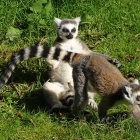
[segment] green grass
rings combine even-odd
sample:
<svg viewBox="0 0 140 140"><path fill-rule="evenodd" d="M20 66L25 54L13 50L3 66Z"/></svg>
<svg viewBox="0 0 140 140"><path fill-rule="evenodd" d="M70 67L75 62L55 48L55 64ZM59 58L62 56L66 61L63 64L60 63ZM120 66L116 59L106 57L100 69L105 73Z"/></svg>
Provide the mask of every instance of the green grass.
<svg viewBox="0 0 140 140"><path fill-rule="evenodd" d="M86 42L93 51L107 54L119 60L122 65L120 68L121 72L129 79L137 78L140 80L140 0L70 0L52 0L52 3L46 2L46 0L1 0L0 5L0 74L5 67L7 62L12 54L21 48L36 44L44 37L46 41L45 43L51 46L57 35L55 25L53 21L54 17L65 18L74 18L80 16L82 20L79 30L79 37ZM83 117L79 120L72 119L68 120L67 115L63 114L59 116L49 114L48 109L44 107L41 91L42 86L45 81L49 79L49 69L44 59L35 60L37 59L30 59L30 60L23 62L18 66L9 82L2 90L0 98L0 139L52 139L56 140L67 139L73 139L78 140L89 139L110 140L115 139L120 140L125 139L136 140L140 139L140 125L135 122L130 115L128 118L124 119L120 118L115 124L101 124L98 118L97 122L87 122ZM126 106L122 105L111 110L110 112L127 111L128 109ZM18 92L23 95L22 99L19 99ZM19 91L15 90L15 84L16 86ZM94 113L98 117L97 112Z"/></svg>

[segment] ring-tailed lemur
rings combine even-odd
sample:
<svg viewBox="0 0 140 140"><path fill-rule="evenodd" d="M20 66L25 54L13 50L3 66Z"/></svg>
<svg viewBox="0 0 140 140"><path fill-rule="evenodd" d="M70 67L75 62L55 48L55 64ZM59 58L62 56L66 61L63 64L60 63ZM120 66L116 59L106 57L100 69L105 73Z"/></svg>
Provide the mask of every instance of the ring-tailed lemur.
<svg viewBox="0 0 140 140"><path fill-rule="evenodd" d="M72 67L67 63L61 61L61 62L54 60L47 60L47 61L50 65L52 67L51 72L51 82L46 82L43 87L43 91L45 98L47 104L52 110L56 108L66 108L66 107L62 102L62 100L67 99L65 102L67 101L69 105L69 98L66 97L74 96L74 92L69 88L68 83L69 83L73 86L72 71ZM78 18L72 19L66 19L62 20L57 18L55 18L55 22L57 26L58 33L58 37L55 42L54 46L57 48L60 48L65 50L84 54L88 54L91 53L91 52L85 44L85 43L80 40L77 36L78 34L78 29L80 20L79 16ZM14 56L12 58L10 63L9 61L9 67L4 74L0 79L0 88L2 87L4 83L6 83L15 67L20 61L30 59L28 58L34 57L38 58L41 55L46 55L44 54L48 52L42 52L42 46L35 46L37 47L32 47L21 50ZM97 106L94 100L93 101L93 96L92 92L88 92L89 100L89 105L96 109L97 109ZM106 56L107 59L112 63L119 65L119 62ZM70 95L70 96L67 95L71 94Z"/></svg>
<svg viewBox="0 0 140 140"><path fill-rule="evenodd" d="M3 85L3 84L7 82L16 66L16 65L20 63L20 61L27 59L31 57L36 57L38 58L43 57L49 60L50 58L50 60L54 59L55 60L68 62L73 68L73 75L74 83L75 95L73 107L75 111L79 112L87 103L88 102L87 85L89 81L93 88L101 97L101 102L99 103L98 110L99 115L100 119L104 119L106 116L108 109L117 104L122 103L136 105L140 105L140 86L137 81L134 83L130 83L126 80L118 69L110 63L107 60L105 56L101 54L91 53L87 55L70 52L60 49L61 48L51 47L51 48L43 46L38 46L40 47L31 47L24 49L21 50L12 57L10 63L9 61L8 66L4 73L0 79L0 89ZM33 52L34 49L34 53L30 54L31 53L24 53L27 52ZM138 113L140 110L138 109L137 109ZM137 114L133 116L137 117ZM135 111L132 112L135 113Z"/></svg>

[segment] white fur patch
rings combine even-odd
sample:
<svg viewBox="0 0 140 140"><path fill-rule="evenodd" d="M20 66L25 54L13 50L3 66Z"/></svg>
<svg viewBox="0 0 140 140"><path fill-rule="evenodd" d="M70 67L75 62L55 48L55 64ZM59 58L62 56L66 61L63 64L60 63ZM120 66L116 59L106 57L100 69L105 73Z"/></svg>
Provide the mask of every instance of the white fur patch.
<svg viewBox="0 0 140 140"><path fill-rule="evenodd" d="M128 94L128 96L124 93L124 97L127 101L130 102L131 104L134 104L134 100L132 96L132 89L129 87L128 86L124 86L127 93ZM128 96L130 96L128 97Z"/></svg>
<svg viewBox="0 0 140 140"><path fill-rule="evenodd" d="M59 56L58 60L62 60L67 53L66 51L61 51Z"/></svg>
<svg viewBox="0 0 140 140"><path fill-rule="evenodd" d="M62 94L61 93L65 91L66 87L60 83L58 82L47 82L43 85L43 89L47 89L46 90L51 92L56 93L57 97L60 98L58 97Z"/></svg>
<svg viewBox="0 0 140 140"><path fill-rule="evenodd" d="M15 54L17 55L15 55L15 60L16 64L19 64L20 62L20 55Z"/></svg>
<svg viewBox="0 0 140 140"><path fill-rule="evenodd" d="M43 50L43 46L38 46L37 51L37 53L35 57L38 58L40 58L42 54Z"/></svg>
<svg viewBox="0 0 140 140"><path fill-rule="evenodd" d="M72 52L76 53L80 53L84 54L88 53L84 51L82 47L82 44L78 41L80 40L78 40L74 38L74 39L67 40L66 42L61 43L61 49Z"/></svg>
<svg viewBox="0 0 140 140"><path fill-rule="evenodd" d="M55 47L51 47L48 55L47 59L53 59L53 56L55 52L56 48Z"/></svg>
<svg viewBox="0 0 140 140"><path fill-rule="evenodd" d="M12 63L9 67L11 70L12 72L15 68L15 65L13 64Z"/></svg>
<svg viewBox="0 0 140 140"><path fill-rule="evenodd" d="M7 76L10 77L12 73L10 70L8 73L7 71ZM7 80L9 79L5 78L5 82L9 81Z"/></svg>
<svg viewBox="0 0 140 140"><path fill-rule="evenodd" d="M30 48L26 48L24 49L25 51L24 56L24 60L27 60L29 58L30 52Z"/></svg>
<svg viewBox="0 0 140 140"><path fill-rule="evenodd" d="M135 81L134 79L132 83L135 84L139 85L139 83L138 79L135 79Z"/></svg>
<svg viewBox="0 0 140 140"><path fill-rule="evenodd" d="M125 87L126 90L128 94L129 95L133 94L132 93L131 89L132 90L130 87L126 86Z"/></svg>

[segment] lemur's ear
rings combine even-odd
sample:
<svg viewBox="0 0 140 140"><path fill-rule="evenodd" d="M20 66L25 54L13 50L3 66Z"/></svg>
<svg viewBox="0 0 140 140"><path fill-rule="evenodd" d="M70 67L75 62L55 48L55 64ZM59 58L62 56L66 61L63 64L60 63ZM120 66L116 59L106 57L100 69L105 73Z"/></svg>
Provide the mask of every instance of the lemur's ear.
<svg viewBox="0 0 140 140"><path fill-rule="evenodd" d="M79 24L81 20L81 18L80 17L76 17L74 20Z"/></svg>
<svg viewBox="0 0 140 140"><path fill-rule="evenodd" d="M140 85L139 84L139 83L138 79L135 79L131 82L134 84Z"/></svg>
<svg viewBox="0 0 140 140"><path fill-rule="evenodd" d="M54 21L59 28L60 25L62 20L58 18L56 18L55 16Z"/></svg>

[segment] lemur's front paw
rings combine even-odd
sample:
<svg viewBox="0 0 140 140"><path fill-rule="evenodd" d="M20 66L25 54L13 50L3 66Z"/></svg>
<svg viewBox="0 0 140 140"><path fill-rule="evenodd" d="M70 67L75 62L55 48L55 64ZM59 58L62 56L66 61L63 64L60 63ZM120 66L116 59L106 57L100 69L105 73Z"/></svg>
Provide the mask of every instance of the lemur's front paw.
<svg viewBox="0 0 140 140"><path fill-rule="evenodd" d="M95 111L98 111L98 106L94 100L93 99L89 99L88 101L88 105L92 107Z"/></svg>
<svg viewBox="0 0 140 140"><path fill-rule="evenodd" d="M112 59L112 63L115 65L117 66L115 67L120 67L121 65L120 61L119 61L116 59Z"/></svg>

